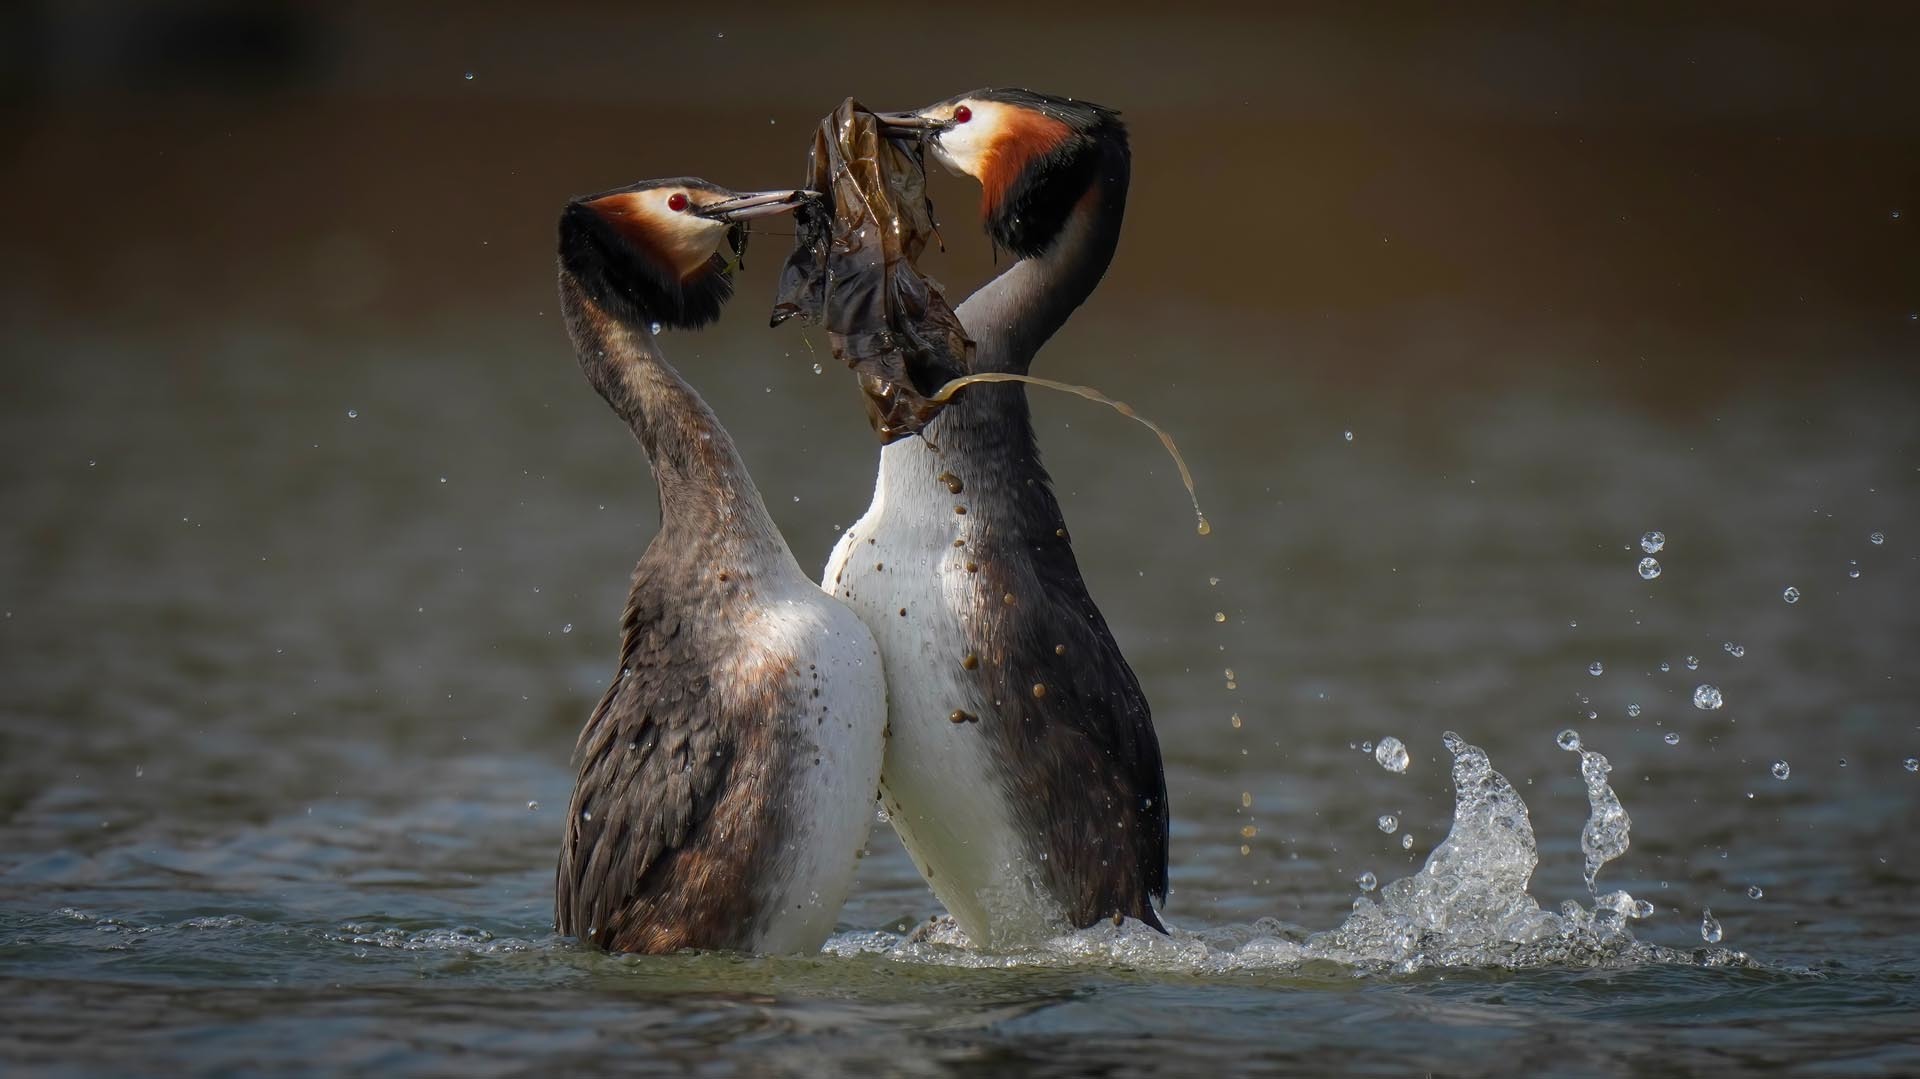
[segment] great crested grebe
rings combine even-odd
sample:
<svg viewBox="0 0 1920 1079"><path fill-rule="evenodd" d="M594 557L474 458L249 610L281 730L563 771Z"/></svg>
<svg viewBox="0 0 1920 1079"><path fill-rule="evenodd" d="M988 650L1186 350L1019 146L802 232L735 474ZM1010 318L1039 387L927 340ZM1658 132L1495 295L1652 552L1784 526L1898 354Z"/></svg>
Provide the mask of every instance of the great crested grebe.
<svg viewBox="0 0 1920 1079"><path fill-rule="evenodd" d="M659 490L661 525L635 570L624 617L618 672L577 740L575 783L556 878L556 928L607 950L656 953L694 947L788 953L817 950L833 928L871 824L886 724L885 686L875 640L860 619L810 581L783 542L726 430L658 351L662 328L695 329L715 319L733 290L722 249L746 219L790 209L804 194L788 191L738 195L700 179L653 180L569 202L559 225L559 288L566 325L587 379L629 426L647 453Z"/></svg>
<svg viewBox="0 0 1920 1079"><path fill-rule="evenodd" d="M1023 386L970 385L922 433L884 445L872 505L837 543L822 585L853 608L876 633L890 685L890 730L880 792L892 822L932 889L974 944L989 945L1125 916L1162 929L1153 902L1167 893L1168 808L1160 751L1143 692L1085 586L1036 444ZM981 182L985 230L1018 260L956 308L977 348L972 370L1025 373L1037 351L1096 287L1114 254L1129 182L1130 151L1124 126L1108 108L1021 90L981 90L911 113L881 114L884 131L926 137L938 161Z"/></svg>

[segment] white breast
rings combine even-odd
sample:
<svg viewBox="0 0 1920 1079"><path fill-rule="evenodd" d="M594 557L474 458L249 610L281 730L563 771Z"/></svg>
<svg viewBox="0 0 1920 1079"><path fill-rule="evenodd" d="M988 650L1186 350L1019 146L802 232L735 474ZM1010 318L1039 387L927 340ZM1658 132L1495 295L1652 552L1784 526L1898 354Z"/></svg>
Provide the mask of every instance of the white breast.
<svg viewBox="0 0 1920 1079"><path fill-rule="evenodd" d="M771 953L816 952L834 929L870 830L884 744L887 702L880 655L872 636L860 619L804 578L795 565L791 582L769 589L757 606L748 635L760 657L795 659L786 697L795 704L779 721L792 725L793 781L786 807L785 848L770 875L767 916L754 950Z"/></svg>
<svg viewBox="0 0 1920 1079"><path fill-rule="evenodd" d="M843 535L829 559L821 585L865 620L879 643L889 689L889 733L881 779L882 803L921 874L973 942L988 946L1055 931L1063 915L1047 897L1011 824L1001 770L994 765L981 723L993 721L993 706L963 674L962 660L971 648L964 631L980 603L964 545L973 522L950 510L967 496L951 494L940 477L945 465L923 438L908 438L884 446L873 502L866 514ZM953 722L956 709L979 718L982 722Z"/></svg>

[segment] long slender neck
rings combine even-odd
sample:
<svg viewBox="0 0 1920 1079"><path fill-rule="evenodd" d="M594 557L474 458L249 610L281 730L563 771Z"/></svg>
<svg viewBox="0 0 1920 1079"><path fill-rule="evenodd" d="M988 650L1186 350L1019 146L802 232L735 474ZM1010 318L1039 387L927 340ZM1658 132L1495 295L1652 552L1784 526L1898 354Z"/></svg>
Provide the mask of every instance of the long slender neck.
<svg viewBox="0 0 1920 1079"><path fill-rule="evenodd" d="M659 490L661 530L653 546L684 553L702 549L727 551L743 557L793 560L731 439L707 405L662 357L654 332L613 317L590 298L563 271L561 285L562 310L585 377L630 428L647 453Z"/></svg>
<svg viewBox="0 0 1920 1079"><path fill-rule="evenodd" d="M1053 336L1099 284L1116 251L1130 179L1130 158L1124 150L1104 149L1095 171L1095 179L1050 247L1039 256L1021 259L966 299L956 311L977 346L974 370L1026 373L1039 349Z"/></svg>

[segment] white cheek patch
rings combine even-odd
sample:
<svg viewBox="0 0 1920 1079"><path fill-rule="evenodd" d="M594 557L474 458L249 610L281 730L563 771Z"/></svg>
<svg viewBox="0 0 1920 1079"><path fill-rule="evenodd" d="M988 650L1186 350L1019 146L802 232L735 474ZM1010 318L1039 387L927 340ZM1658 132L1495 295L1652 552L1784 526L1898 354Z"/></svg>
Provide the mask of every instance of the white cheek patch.
<svg viewBox="0 0 1920 1079"><path fill-rule="evenodd" d="M968 122L947 128L933 143L935 158L952 171L979 179L983 174L989 152L1001 127L1003 107L995 102L965 102L973 114Z"/></svg>
<svg viewBox="0 0 1920 1079"><path fill-rule="evenodd" d="M654 232L664 253L681 276L686 276L700 269L719 248L727 230L724 224L684 212L660 211L651 214Z"/></svg>

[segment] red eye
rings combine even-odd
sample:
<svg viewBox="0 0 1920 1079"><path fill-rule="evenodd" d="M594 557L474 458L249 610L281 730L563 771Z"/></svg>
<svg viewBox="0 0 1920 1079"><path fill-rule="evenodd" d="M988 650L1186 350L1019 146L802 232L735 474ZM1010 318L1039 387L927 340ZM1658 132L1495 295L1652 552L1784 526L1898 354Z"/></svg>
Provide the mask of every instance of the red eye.
<svg viewBox="0 0 1920 1079"><path fill-rule="evenodd" d="M684 192L675 192L668 197L667 204L669 209L674 212L685 212L691 203L688 197Z"/></svg>
<svg viewBox="0 0 1920 1079"><path fill-rule="evenodd" d="M967 106L961 105L955 108L952 118L952 121L957 124L962 124L968 122L972 117L972 110Z"/></svg>

